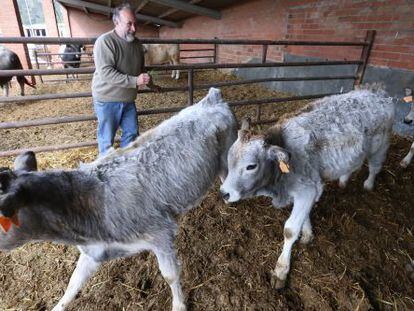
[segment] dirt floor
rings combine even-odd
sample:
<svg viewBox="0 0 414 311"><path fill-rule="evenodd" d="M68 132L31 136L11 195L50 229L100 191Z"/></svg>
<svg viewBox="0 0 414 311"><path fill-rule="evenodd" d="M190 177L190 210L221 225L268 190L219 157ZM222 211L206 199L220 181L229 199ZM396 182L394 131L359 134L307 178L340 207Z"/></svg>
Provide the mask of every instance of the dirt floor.
<svg viewBox="0 0 414 311"><path fill-rule="evenodd" d="M272 207L269 200L264 198L251 199L231 205L225 205L219 196L217 183L199 207L182 217L176 243L182 266L182 285L188 300L189 310L205 311L230 310L414 310L414 274L407 265L414 259L413 215L414 211L414 163L404 170L397 165L412 144L409 140L395 136L392 140L389 154L383 170L379 175L374 192L364 192L362 185L367 173L367 166L353 177L346 189L341 189L334 183L327 184L322 198L314 208L312 215L315 238L307 247L296 243L292 253L292 267L287 288L280 292L271 288L269 274L280 254L283 240L283 226L290 213L290 208L279 210ZM62 297L79 254L75 247L44 243L37 243L24 246L9 253L0 253L0 310L49 310ZM69 310L169 310L171 306L171 294L168 286L159 273L154 254L144 253L135 257L109 262L88 282L77 299L70 305ZM70 124L28 128L19 130L1 130L0 150L94 140L96 124L90 121ZM92 113L91 99L71 99L67 100L35 102L22 105L7 105L0 108L0 122ZM77 167L80 161L89 162L97 156L95 147L68 151L38 154L41 169ZM286 95L255 86L223 87L223 96L228 101ZM138 109L178 106L185 104L186 94L146 94L139 99ZM28 90L32 94L83 91L89 91L89 82L57 85L39 85L37 90ZM302 102L266 106L264 113L265 118L273 118L302 106ZM197 74L197 81L227 81L231 76L210 72ZM154 126L167 115L140 117L141 132ZM256 108L236 109L238 118L246 114L254 117ZM183 77L179 82L159 78L161 85L185 85L186 81ZM10 166L13 158L0 159L0 166ZM196 92L196 100L204 95L205 91Z"/></svg>

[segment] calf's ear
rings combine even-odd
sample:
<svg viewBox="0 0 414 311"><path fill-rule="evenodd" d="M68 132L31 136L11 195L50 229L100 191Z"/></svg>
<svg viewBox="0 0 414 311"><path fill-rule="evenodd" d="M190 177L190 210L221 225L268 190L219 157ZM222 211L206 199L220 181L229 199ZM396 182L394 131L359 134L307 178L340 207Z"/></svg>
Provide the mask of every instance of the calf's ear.
<svg viewBox="0 0 414 311"><path fill-rule="evenodd" d="M17 156L14 162L14 170L31 171L37 171L37 161L34 152L30 151L28 151Z"/></svg>
<svg viewBox="0 0 414 311"><path fill-rule="evenodd" d="M241 122L241 127L239 131L238 132L238 138L239 140L243 140L246 138L247 138L250 127L250 123L251 121L249 117L244 117Z"/></svg>
<svg viewBox="0 0 414 311"><path fill-rule="evenodd" d="M4 216L9 218L13 217L16 213L18 209L22 204L23 202L21 197L18 191L11 191L11 192L1 195L0 196L0 214Z"/></svg>
<svg viewBox="0 0 414 311"><path fill-rule="evenodd" d="M8 190L12 179L16 177L15 176L11 170L7 168L0 168L0 194L4 193Z"/></svg>
<svg viewBox="0 0 414 311"><path fill-rule="evenodd" d="M277 162L280 169L282 173L288 173L290 172L289 168L289 164L291 156L289 152L287 150L275 145L267 145L266 148L268 158L273 161Z"/></svg>
<svg viewBox="0 0 414 311"><path fill-rule="evenodd" d="M241 122L241 130L249 130L250 128L251 119L248 117L244 117Z"/></svg>

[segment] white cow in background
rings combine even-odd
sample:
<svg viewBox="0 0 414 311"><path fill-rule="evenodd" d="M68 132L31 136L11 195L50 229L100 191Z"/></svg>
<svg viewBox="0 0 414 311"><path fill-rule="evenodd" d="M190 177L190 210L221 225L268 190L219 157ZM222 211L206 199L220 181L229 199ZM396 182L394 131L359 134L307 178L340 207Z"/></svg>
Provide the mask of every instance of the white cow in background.
<svg viewBox="0 0 414 311"><path fill-rule="evenodd" d="M176 65L180 65L180 53L179 44L143 44L145 56L145 66L152 65L165 64ZM171 77L178 80L180 74L179 70L173 70Z"/></svg>
<svg viewBox="0 0 414 311"><path fill-rule="evenodd" d="M285 224L283 250L272 273L272 285L283 289L290 268L291 248L301 233L301 242L308 243L313 237L310 215L311 208L319 199L323 191L323 179L334 180L339 179L340 186L344 187L353 172L361 167L365 159L368 159L369 175L364 184L364 189L373 190L375 177L380 171L387 152L394 115L394 102L381 91L357 90L345 94L328 97L316 101L294 116L281 120L263 135L254 135L248 131L248 125L245 121L239 133L237 141L230 148L228 156L228 174L221 188L222 197L228 202L235 202L241 199L262 195L271 197L274 207L281 207L293 203L292 213Z"/></svg>

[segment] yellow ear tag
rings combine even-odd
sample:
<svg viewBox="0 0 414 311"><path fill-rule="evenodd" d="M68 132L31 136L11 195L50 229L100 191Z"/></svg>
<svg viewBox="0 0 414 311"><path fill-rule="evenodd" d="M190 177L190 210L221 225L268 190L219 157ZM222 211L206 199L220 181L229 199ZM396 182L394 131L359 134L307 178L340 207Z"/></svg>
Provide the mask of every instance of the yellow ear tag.
<svg viewBox="0 0 414 311"><path fill-rule="evenodd" d="M289 173L289 165L287 164L283 161L279 161L279 167L282 173Z"/></svg>
<svg viewBox="0 0 414 311"><path fill-rule="evenodd" d="M408 103L408 102L412 102L413 100L413 96L407 96L403 98L404 101Z"/></svg>

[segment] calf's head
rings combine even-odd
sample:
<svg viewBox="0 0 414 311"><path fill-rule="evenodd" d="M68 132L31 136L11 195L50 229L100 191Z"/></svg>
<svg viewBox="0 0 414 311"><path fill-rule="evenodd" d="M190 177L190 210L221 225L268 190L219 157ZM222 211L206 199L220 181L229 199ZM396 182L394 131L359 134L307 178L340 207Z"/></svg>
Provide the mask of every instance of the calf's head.
<svg viewBox="0 0 414 311"><path fill-rule="evenodd" d="M9 217L13 216L21 202L20 201L25 199L22 194L21 179L24 178L23 174L27 172L37 170L37 163L35 155L33 152L29 151L22 154L17 157L14 163L14 170L6 168L0 168L0 214Z"/></svg>
<svg viewBox="0 0 414 311"><path fill-rule="evenodd" d="M277 130L270 130L264 135L253 135L249 130L249 124L248 120L243 120L241 128L238 133L238 138L231 147L228 154L228 166L229 172L223 184L220 189L222 196L226 202L235 202L241 199L255 196L261 190L271 185L284 173L288 173L288 165L290 157L289 152L278 145L279 142Z"/></svg>

